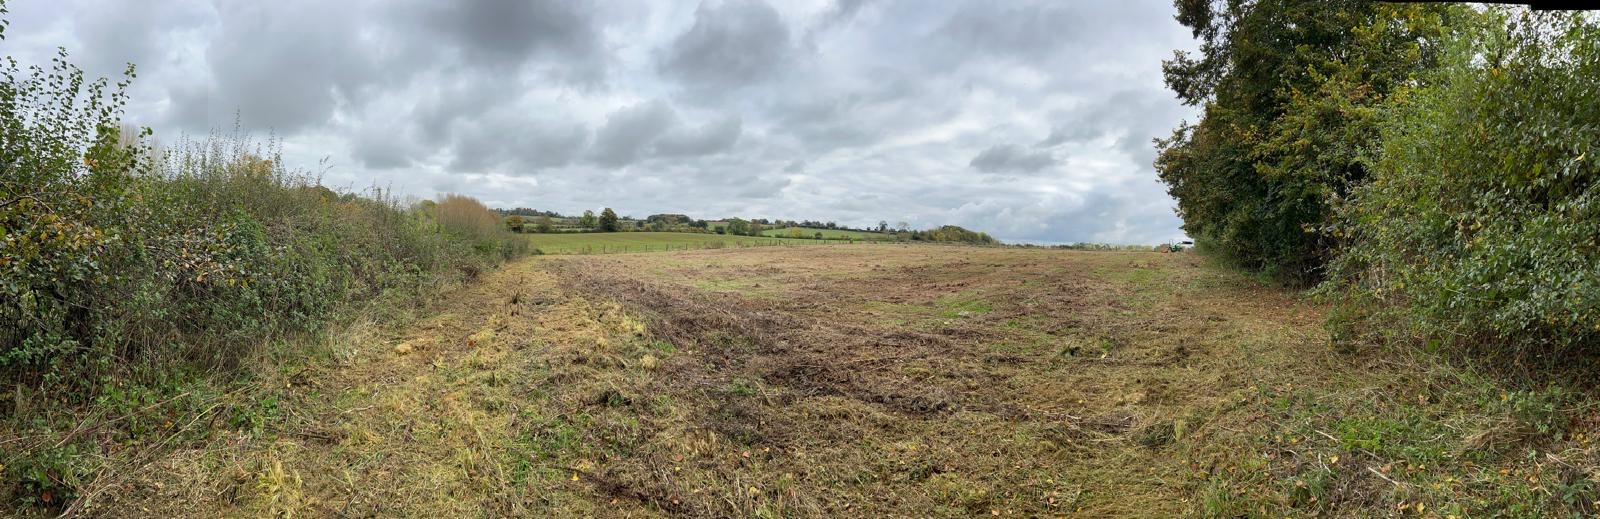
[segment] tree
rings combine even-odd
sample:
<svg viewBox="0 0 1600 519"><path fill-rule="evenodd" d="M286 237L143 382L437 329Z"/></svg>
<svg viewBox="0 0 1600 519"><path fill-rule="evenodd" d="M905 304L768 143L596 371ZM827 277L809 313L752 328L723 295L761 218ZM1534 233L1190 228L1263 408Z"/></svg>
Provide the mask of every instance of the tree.
<svg viewBox="0 0 1600 519"><path fill-rule="evenodd" d="M1491 354L1498 361L1530 362L1530 367L1592 358L1600 339L1595 311L1600 301L1600 254L1596 254L1596 236L1600 236L1600 166L1593 157L1600 132L1600 21L1586 15L1485 10L1487 19L1448 46L1439 71L1420 77L1419 85L1383 112L1381 151L1373 165L1373 180L1357 190L1341 208L1343 219L1336 232L1350 239L1330 268L1329 282L1352 297L1345 305L1353 316L1332 329L1337 335L1365 335L1370 323L1392 323L1396 337L1414 337L1432 346L1456 344Z"/></svg>
<svg viewBox="0 0 1600 519"><path fill-rule="evenodd" d="M725 227L727 234L734 235L746 235L749 233L750 225L747 221L739 218L729 218Z"/></svg>
<svg viewBox="0 0 1600 519"><path fill-rule="evenodd" d="M505 224L511 231L520 233L523 232L525 221L523 216L513 215L505 218Z"/></svg>
<svg viewBox="0 0 1600 519"><path fill-rule="evenodd" d="M592 210L585 210L579 221L580 226L586 229L592 229L596 228L598 222L594 213Z"/></svg>
<svg viewBox="0 0 1600 519"><path fill-rule="evenodd" d="M539 216L535 221L535 228L537 233L550 233L554 231L555 226L551 216Z"/></svg>
<svg viewBox="0 0 1600 519"><path fill-rule="evenodd" d="M1329 232L1334 216L1333 205L1370 176L1368 161L1362 154L1378 140L1377 109L1398 88L1435 64L1446 6L1381 4L1363 1L1262 0L1254 2L1219 2L1187 0L1178 2L1178 18L1201 43L1198 57L1181 51L1163 65L1166 83L1184 103L1205 108L1199 123L1178 127L1170 138L1159 140L1156 168L1175 199L1187 233L1210 244L1245 268L1262 271L1289 283L1315 282L1337 241Z"/></svg>
<svg viewBox="0 0 1600 519"><path fill-rule="evenodd" d="M603 209L598 221L599 229L602 232L615 232L619 230L619 220L617 214L610 208L608 207Z"/></svg>
<svg viewBox="0 0 1600 519"><path fill-rule="evenodd" d="M878 221L877 231L882 233L887 231L889 226L888 222L883 220Z"/></svg>

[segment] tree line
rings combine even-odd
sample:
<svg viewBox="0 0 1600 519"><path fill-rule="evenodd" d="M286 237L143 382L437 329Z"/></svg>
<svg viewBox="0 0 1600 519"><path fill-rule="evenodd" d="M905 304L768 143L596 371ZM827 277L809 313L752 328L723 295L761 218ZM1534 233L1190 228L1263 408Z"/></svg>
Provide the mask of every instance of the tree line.
<svg viewBox="0 0 1600 519"><path fill-rule="evenodd" d="M985 233L970 230L954 225L947 225L925 230L912 230L909 223L901 221L892 229L887 221L880 221L876 226L856 228L830 221L770 219L762 218L748 219L733 217L717 220L696 219L686 215L671 213L653 214L641 220L630 217L619 217L613 209L606 207L597 215L593 210L585 210L580 217L564 216L554 211L520 207L510 210L501 210L505 227L514 232L550 233L555 232L614 232L635 231L708 233L741 236L763 236L767 230L788 228L791 232L782 237L802 239L829 239L822 231L846 231L884 234L883 241L914 241L995 244L1000 242ZM809 229L815 232L805 232L800 229ZM850 237L834 239L857 239Z"/></svg>
<svg viewBox="0 0 1600 519"><path fill-rule="evenodd" d="M1600 333L1600 172L1591 156L1600 140L1600 28L1592 15L1449 4L1384 4L1360 1L1263 0L1252 2L1177 1L1177 18L1201 42L1198 53L1177 52L1164 66L1166 83L1184 103L1202 108L1201 117L1157 141L1156 169L1176 200L1186 231L1207 251L1291 285L1311 286L1343 303L1335 323L1336 337L1375 332L1438 344L1492 344L1522 352L1545 353L1595 345Z"/></svg>

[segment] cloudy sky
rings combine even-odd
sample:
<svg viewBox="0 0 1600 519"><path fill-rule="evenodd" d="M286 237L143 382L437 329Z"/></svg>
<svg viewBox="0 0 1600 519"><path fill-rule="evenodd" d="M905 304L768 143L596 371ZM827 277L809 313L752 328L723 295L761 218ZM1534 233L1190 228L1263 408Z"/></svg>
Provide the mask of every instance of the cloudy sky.
<svg viewBox="0 0 1600 519"><path fill-rule="evenodd" d="M239 124L256 136L281 136L289 165L313 170L326 158L325 185L353 191L380 184L420 198L459 191L500 207L524 206L572 213L607 205L631 216L674 211L704 218L731 216L827 220L853 225L906 221L919 228L956 223L1009 241L1155 243L1180 235L1179 221L1152 167L1152 139L1193 115L1161 85L1160 60L1193 45L1167 0L1046 1L798 0L580 1L562 0L323 0L253 1L8 0L11 23L0 49L26 63L41 63L62 46L91 74L114 75L129 61L139 68L127 117L167 142Z"/></svg>

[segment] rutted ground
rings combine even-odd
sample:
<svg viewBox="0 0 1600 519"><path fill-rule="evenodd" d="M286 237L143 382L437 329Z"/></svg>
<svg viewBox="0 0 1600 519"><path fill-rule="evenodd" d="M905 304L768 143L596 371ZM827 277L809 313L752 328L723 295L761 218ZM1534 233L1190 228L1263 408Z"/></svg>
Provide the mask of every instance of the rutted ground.
<svg viewBox="0 0 1600 519"><path fill-rule="evenodd" d="M1539 462L1456 454L1449 448L1502 443L1527 422L1509 406L1540 394L1509 392L1453 372L1417 373L1420 363L1330 349L1316 308L1293 296L1199 264L1193 255L887 245L784 247L535 259L515 263L441 299L433 313L407 326L363 325L336 339L334 360L285 374L258 427L233 427L204 448L182 451L98 485L90 515L371 517L376 516L1071 516L1278 515L1295 510L1339 515L1485 509L1539 500ZM1581 470L1552 479L1572 484Z"/></svg>

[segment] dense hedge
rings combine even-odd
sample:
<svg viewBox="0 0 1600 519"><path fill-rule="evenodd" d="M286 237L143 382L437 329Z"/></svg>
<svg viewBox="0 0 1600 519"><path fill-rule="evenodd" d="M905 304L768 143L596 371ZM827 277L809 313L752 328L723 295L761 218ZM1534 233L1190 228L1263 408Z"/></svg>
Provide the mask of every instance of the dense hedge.
<svg viewBox="0 0 1600 519"><path fill-rule="evenodd" d="M255 347L287 336L314 332L348 306L394 290L417 290L469 274L524 250L524 242L497 228L495 216L477 204L491 231L436 221L431 203L408 208L379 190L364 196L336 193L286 169L270 144L260 148L239 137L218 137L161 151L145 144L145 134L119 126L126 82L87 81L61 54L50 69L20 70L14 62L4 66L0 92L0 311L0 395L21 384L65 400L92 398L90 388L145 368L183 366L211 371L231 369Z"/></svg>
<svg viewBox="0 0 1600 519"><path fill-rule="evenodd" d="M1490 12L1484 18L1457 28L1445 65L1386 109L1373 180L1357 191L1342 212L1349 245L1334 264L1331 286L1354 296L1358 307L1392 309L1396 332L1438 343L1487 343L1528 353L1562 353L1600 340L1600 168L1595 147L1600 144L1600 26L1591 16Z"/></svg>
<svg viewBox="0 0 1600 519"><path fill-rule="evenodd" d="M1263 0L1251 2L1184 1L1177 2L1179 19L1202 42L1198 53L1179 52L1163 65L1167 83L1182 101L1204 109L1200 121L1179 127L1170 138L1160 140L1156 169L1176 200L1188 234L1237 264L1290 284L1309 285L1323 278L1324 266L1341 241L1327 230L1336 220L1335 205L1371 175L1364 154L1378 138L1377 113L1390 96L1437 62L1439 38L1456 9L1437 5L1397 5L1358 0Z"/></svg>
<svg viewBox="0 0 1600 519"><path fill-rule="evenodd" d="M1408 341L1483 347L1556 359L1600 340L1600 192L1594 149L1600 138L1600 21L1589 15L1456 5L1398 5L1353 1L1274 0L1248 3L1178 2L1179 17L1203 43L1198 58L1181 53L1167 64L1167 82L1182 99L1205 107L1204 118L1163 141L1157 166L1177 201L1187 229L1207 246L1251 268L1293 283L1325 279L1321 290L1345 302L1333 321L1337 338L1369 331Z"/></svg>

